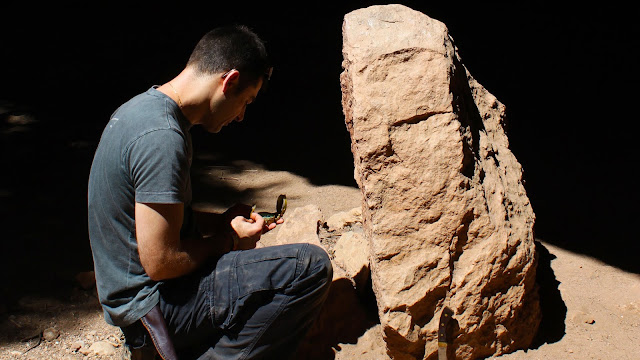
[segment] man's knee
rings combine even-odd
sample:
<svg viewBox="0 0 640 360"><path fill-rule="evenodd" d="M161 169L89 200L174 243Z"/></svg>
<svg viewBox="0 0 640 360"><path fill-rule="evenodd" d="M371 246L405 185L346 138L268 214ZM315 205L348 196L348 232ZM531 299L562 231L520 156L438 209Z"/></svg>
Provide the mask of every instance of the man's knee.
<svg viewBox="0 0 640 360"><path fill-rule="evenodd" d="M309 259L309 275L314 274L321 278L322 287L328 287L332 280L333 274L333 270L331 261L325 249L319 246L310 243L306 252Z"/></svg>

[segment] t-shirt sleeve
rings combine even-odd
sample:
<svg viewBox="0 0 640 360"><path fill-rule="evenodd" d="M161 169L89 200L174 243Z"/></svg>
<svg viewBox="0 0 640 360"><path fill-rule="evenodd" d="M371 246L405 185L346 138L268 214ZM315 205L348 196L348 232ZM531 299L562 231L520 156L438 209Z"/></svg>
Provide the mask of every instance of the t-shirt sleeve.
<svg viewBox="0 0 640 360"><path fill-rule="evenodd" d="M189 157L187 147L182 135L171 129L162 129L149 132L135 140L129 149L128 158L129 172L135 188L135 201L141 203L184 203L189 173Z"/></svg>

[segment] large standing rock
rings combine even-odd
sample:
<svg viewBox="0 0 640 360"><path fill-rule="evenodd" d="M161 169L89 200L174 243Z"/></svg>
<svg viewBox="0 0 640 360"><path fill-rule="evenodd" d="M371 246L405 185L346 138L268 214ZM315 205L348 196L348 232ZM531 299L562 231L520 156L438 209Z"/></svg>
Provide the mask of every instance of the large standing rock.
<svg viewBox="0 0 640 360"><path fill-rule="evenodd" d="M539 325L539 308L535 283L536 262L533 233L534 215L522 183L522 169L509 148L504 130L505 106L473 79L462 63L445 25L403 5L385 5L356 10L345 16L343 26L343 72L341 76L343 109L351 139L355 165L355 176L363 195L363 226L369 242L373 284L388 352L395 359L434 359L437 351L437 326L441 311L446 305L455 312L454 347L457 359L473 359L512 351L529 345Z"/></svg>

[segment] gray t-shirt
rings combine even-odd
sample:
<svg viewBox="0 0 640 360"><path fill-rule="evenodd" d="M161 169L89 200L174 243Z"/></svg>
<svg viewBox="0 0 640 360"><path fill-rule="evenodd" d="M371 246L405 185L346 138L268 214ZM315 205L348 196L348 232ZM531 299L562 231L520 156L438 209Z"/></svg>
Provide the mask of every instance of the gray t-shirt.
<svg viewBox="0 0 640 360"><path fill-rule="evenodd" d="M112 325L127 326L139 319L158 303L159 297L157 290L159 283L151 280L142 267L139 257L136 237L134 208L135 202L146 203L184 203L187 210L191 201L190 169L192 156L192 145L189 130L190 124L174 101L154 87L131 99L115 111L105 128L94 156L89 178L88 191L88 225L99 297L104 311L105 320Z"/></svg>

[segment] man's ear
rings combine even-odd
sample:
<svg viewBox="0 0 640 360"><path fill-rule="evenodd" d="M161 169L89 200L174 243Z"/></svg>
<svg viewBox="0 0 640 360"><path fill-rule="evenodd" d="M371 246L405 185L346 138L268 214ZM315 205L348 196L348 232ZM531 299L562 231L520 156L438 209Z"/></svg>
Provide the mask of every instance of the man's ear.
<svg viewBox="0 0 640 360"><path fill-rule="evenodd" d="M223 83L222 84L222 90L224 94L228 94L226 93L230 91L236 89L239 83L239 79L240 75L239 71L235 69L230 70L232 71L227 72L225 77L223 78L222 79Z"/></svg>

